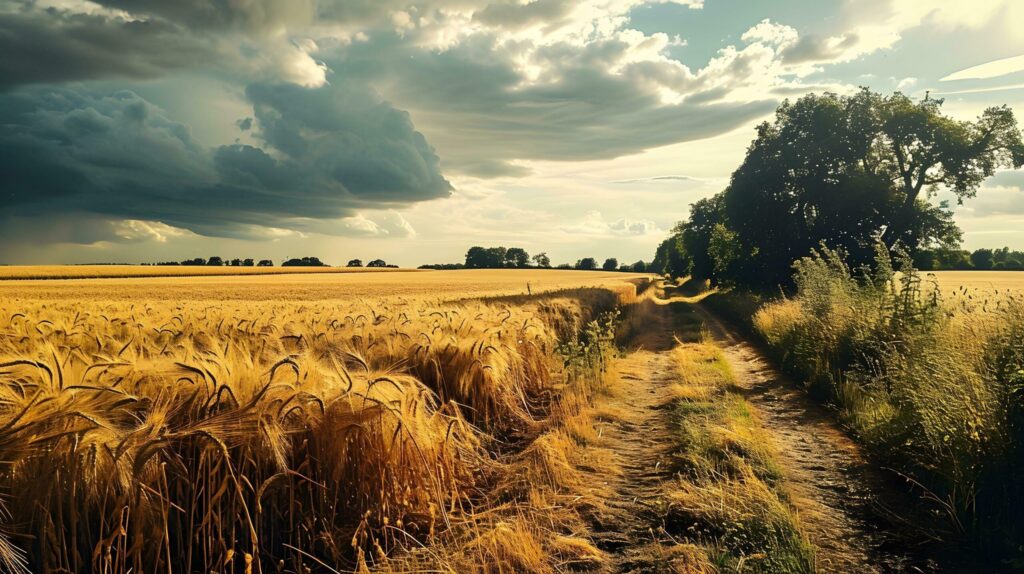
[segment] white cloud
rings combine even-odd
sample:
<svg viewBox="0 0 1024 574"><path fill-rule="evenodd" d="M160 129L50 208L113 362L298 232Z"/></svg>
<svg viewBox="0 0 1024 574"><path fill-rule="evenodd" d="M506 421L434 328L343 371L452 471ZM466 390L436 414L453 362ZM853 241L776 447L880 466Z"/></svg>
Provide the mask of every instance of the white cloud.
<svg viewBox="0 0 1024 574"><path fill-rule="evenodd" d="M193 235L190 231L168 225L159 221L148 221L129 219L111 224L114 228L114 236L126 241L154 241L160 243L166 243L169 238Z"/></svg>
<svg viewBox="0 0 1024 574"><path fill-rule="evenodd" d="M609 236L630 237L643 236L663 233L653 221L647 220L632 220L625 218L609 221L598 211L590 211L579 221L570 225L562 226L561 230L567 233L597 236Z"/></svg>
<svg viewBox="0 0 1024 574"><path fill-rule="evenodd" d="M914 77L907 77L900 80L897 84L897 89L902 91L903 90L908 90L913 87L918 83L918 79Z"/></svg>
<svg viewBox="0 0 1024 574"><path fill-rule="evenodd" d="M1024 55L1020 55L1012 57L1000 59L963 69L943 77L940 81L950 81L972 79L987 79L1006 75L1024 70Z"/></svg>

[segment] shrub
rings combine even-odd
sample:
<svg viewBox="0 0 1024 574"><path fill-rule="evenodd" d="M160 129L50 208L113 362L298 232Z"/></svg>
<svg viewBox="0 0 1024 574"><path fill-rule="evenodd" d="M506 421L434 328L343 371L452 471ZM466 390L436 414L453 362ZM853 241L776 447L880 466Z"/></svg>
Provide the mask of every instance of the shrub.
<svg viewBox="0 0 1024 574"><path fill-rule="evenodd" d="M1024 302L1010 295L999 300L943 302L934 282L918 274L906 256L897 256L897 272L883 248L877 254L875 271L849 269L839 252L823 249L796 263L796 294L764 306L754 315L754 327L777 353L785 369L804 379L812 390L837 403L850 427L890 466L918 483L949 517L955 528L971 536L978 544L1005 557L1007 551L1019 552L1024 515L1021 511L1024 429L1022 401L1024 384Z"/></svg>

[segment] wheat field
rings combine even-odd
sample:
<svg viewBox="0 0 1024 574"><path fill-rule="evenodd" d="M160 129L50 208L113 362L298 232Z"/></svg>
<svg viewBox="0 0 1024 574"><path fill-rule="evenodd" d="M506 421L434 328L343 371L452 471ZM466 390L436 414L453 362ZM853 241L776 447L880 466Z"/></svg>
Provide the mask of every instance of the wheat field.
<svg viewBox="0 0 1024 574"><path fill-rule="evenodd" d="M47 280L70 279L158 277L221 276L314 274L416 272L421 270L392 268L304 267L208 266L144 265L28 265L26 266L0 266L0 280Z"/></svg>
<svg viewBox="0 0 1024 574"><path fill-rule="evenodd" d="M639 276L597 273L497 271L274 276L9 281L0 286L0 559L0 569L15 572L306 572L419 570L503 572L512 558L541 573L568 555L598 555L584 539L573 539L573 517L549 509L543 518L525 516L516 501L546 497L543 477L573 445L556 441L553 432L575 416L594 379L599 379L607 349L594 321L636 295ZM497 541L514 524L520 538L507 548ZM530 504L536 513L552 504Z"/></svg>

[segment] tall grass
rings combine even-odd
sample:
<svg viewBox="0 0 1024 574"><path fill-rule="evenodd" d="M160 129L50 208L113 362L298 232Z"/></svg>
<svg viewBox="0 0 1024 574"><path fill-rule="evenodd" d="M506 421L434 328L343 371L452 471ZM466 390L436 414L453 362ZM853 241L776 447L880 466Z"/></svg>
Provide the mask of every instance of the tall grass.
<svg viewBox="0 0 1024 574"><path fill-rule="evenodd" d="M372 305L347 304L59 303L0 302L0 501L0 570L124 573L197 571L280 572L359 570L392 564L397 551L456 541L478 571L499 571L511 548L525 564L541 558L526 547L500 548L505 530L517 529L515 514L495 510L514 499L491 496L511 479L531 481L514 462L543 449L543 434L566 409L559 404L569 387L582 387L584 363L600 372L607 337L594 318L617 303L614 293L590 290L573 297L548 297L520 306L481 302L439 306L410 300ZM579 539L547 538L558 556L581 552ZM495 518L489 521L480 504L486 499Z"/></svg>
<svg viewBox="0 0 1024 574"><path fill-rule="evenodd" d="M777 453L757 414L744 399L721 349L710 343L691 343L677 346L673 353L679 381L673 389L679 444L675 456L678 481L667 493L670 506L667 521L670 529L696 543L708 565L721 572L811 572L815 571L814 550L802 530L786 489ZM704 571L699 560L681 572Z"/></svg>
<svg viewBox="0 0 1024 574"><path fill-rule="evenodd" d="M893 468L916 484L947 516L952 527L967 536L989 557L1013 560L1022 557L1024 517L1024 425L1021 417L1024 375L1024 299L1012 293L979 301L966 294L954 302L943 302L934 281L917 273L903 257L893 271L887 254L880 252L875 272L850 270L839 253L824 249L796 263L796 295L768 304L754 315L754 326L778 354L784 366L807 382L813 391L836 402L855 433Z"/></svg>

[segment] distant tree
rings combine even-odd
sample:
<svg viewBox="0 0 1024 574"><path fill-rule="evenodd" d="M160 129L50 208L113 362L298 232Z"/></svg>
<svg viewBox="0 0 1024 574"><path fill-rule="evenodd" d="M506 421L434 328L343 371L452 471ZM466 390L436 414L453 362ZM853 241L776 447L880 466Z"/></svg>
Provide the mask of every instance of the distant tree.
<svg viewBox="0 0 1024 574"><path fill-rule="evenodd" d="M273 266L273 262L271 260L267 259L263 259L258 262L257 266L260 267L269 267Z"/></svg>
<svg viewBox="0 0 1024 574"><path fill-rule="evenodd" d="M242 266L249 267L255 266L254 265L254 259L250 258L247 258L242 261Z"/></svg>
<svg viewBox="0 0 1024 574"><path fill-rule="evenodd" d="M643 260L639 260L630 266L630 271L636 273L643 273L647 272L647 264Z"/></svg>
<svg viewBox="0 0 1024 574"><path fill-rule="evenodd" d="M566 263L561 263L563 264L560 264L556 267L557 269L568 270L573 268L570 264Z"/></svg>
<svg viewBox="0 0 1024 574"><path fill-rule="evenodd" d="M346 266L349 267L362 267L363 265L362 261L359 259L353 259L349 261L348 262Z"/></svg>
<svg viewBox="0 0 1024 574"><path fill-rule="evenodd" d="M616 258L607 258L602 265L602 270L609 271L613 271L618 269L618 262Z"/></svg>
<svg viewBox="0 0 1024 574"><path fill-rule="evenodd" d="M678 278L690 274L691 262L684 244L684 235L677 230L657 247L654 259L650 265L649 270L656 273L669 275Z"/></svg>
<svg viewBox="0 0 1024 574"><path fill-rule="evenodd" d="M327 265L316 257L310 257L306 257L290 259L282 263L282 267L323 267Z"/></svg>
<svg viewBox="0 0 1024 574"><path fill-rule="evenodd" d="M465 265L461 263L450 263L448 264L425 264L418 267L420 269L447 270L452 270L465 269Z"/></svg>
<svg viewBox="0 0 1024 574"><path fill-rule="evenodd" d="M220 257L215 256L210 258L206 261L208 266L223 266L225 261Z"/></svg>
<svg viewBox="0 0 1024 574"><path fill-rule="evenodd" d="M546 252L541 252L531 257L537 267L542 268L547 268L551 267L551 261Z"/></svg>
<svg viewBox="0 0 1024 574"><path fill-rule="evenodd" d="M582 270L596 270L598 267L598 265L595 258L591 257L586 257L588 258L583 258L577 261L575 265L575 269Z"/></svg>
<svg viewBox="0 0 1024 574"><path fill-rule="evenodd" d="M208 263L205 259L201 258L193 258L195 259L190 259L182 261L181 265L188 266L204 266Z"/></svg>
<svg viewBox="0 0 1024 574"><path fill-rule="evenodd" d="M498 246L500 247L492 247L486 249L487 259L487 268L502 268L507 266L507 248Z"/></svg>
<svg viewBox="0 0 1024 574"><path fill-rule="evenodd" d="M504 255L504 259L505 267L518 268L525 268L529 266L530 257L528 253L522 248L515 247L507 249Z"/></svg>
<svg viewBox="0 0 1024 574"><path fill-rule="evenodd" d="M467 252L465 259L465 267L471 269L477 269L486 268L488 260L487 251L484 247L478 246L472 246Z"/></svg>
<svg viewBox="0 0 1024 574"><path fill-rule="evenodd" d="M465 268L476 269L519 268L528 267L530 259L529 254L521 248L489 247L473 246L467 252L465 260Z"/></svg>
<svg viewBox="0 0 1024 574"><path fill-rule="evenodd" d="M241 259L235 258L231 260L230 265L234 267L240 267L242 263Z"/></svg>
<svg viewBox="0 0 1024 574"><path fill-rule="evenodd" d="M995 265L993 250L981 248L975 251L971 254L970 259L971 263L975 269L984 270L991 270Z"/></svg>
<svg viewBox="0 0 1024 574"><path fill-rule="evenodd" d="M368 262L366 266L372 268L382 268L388 266L384 260L380 259L375 259Z"/></svg>

